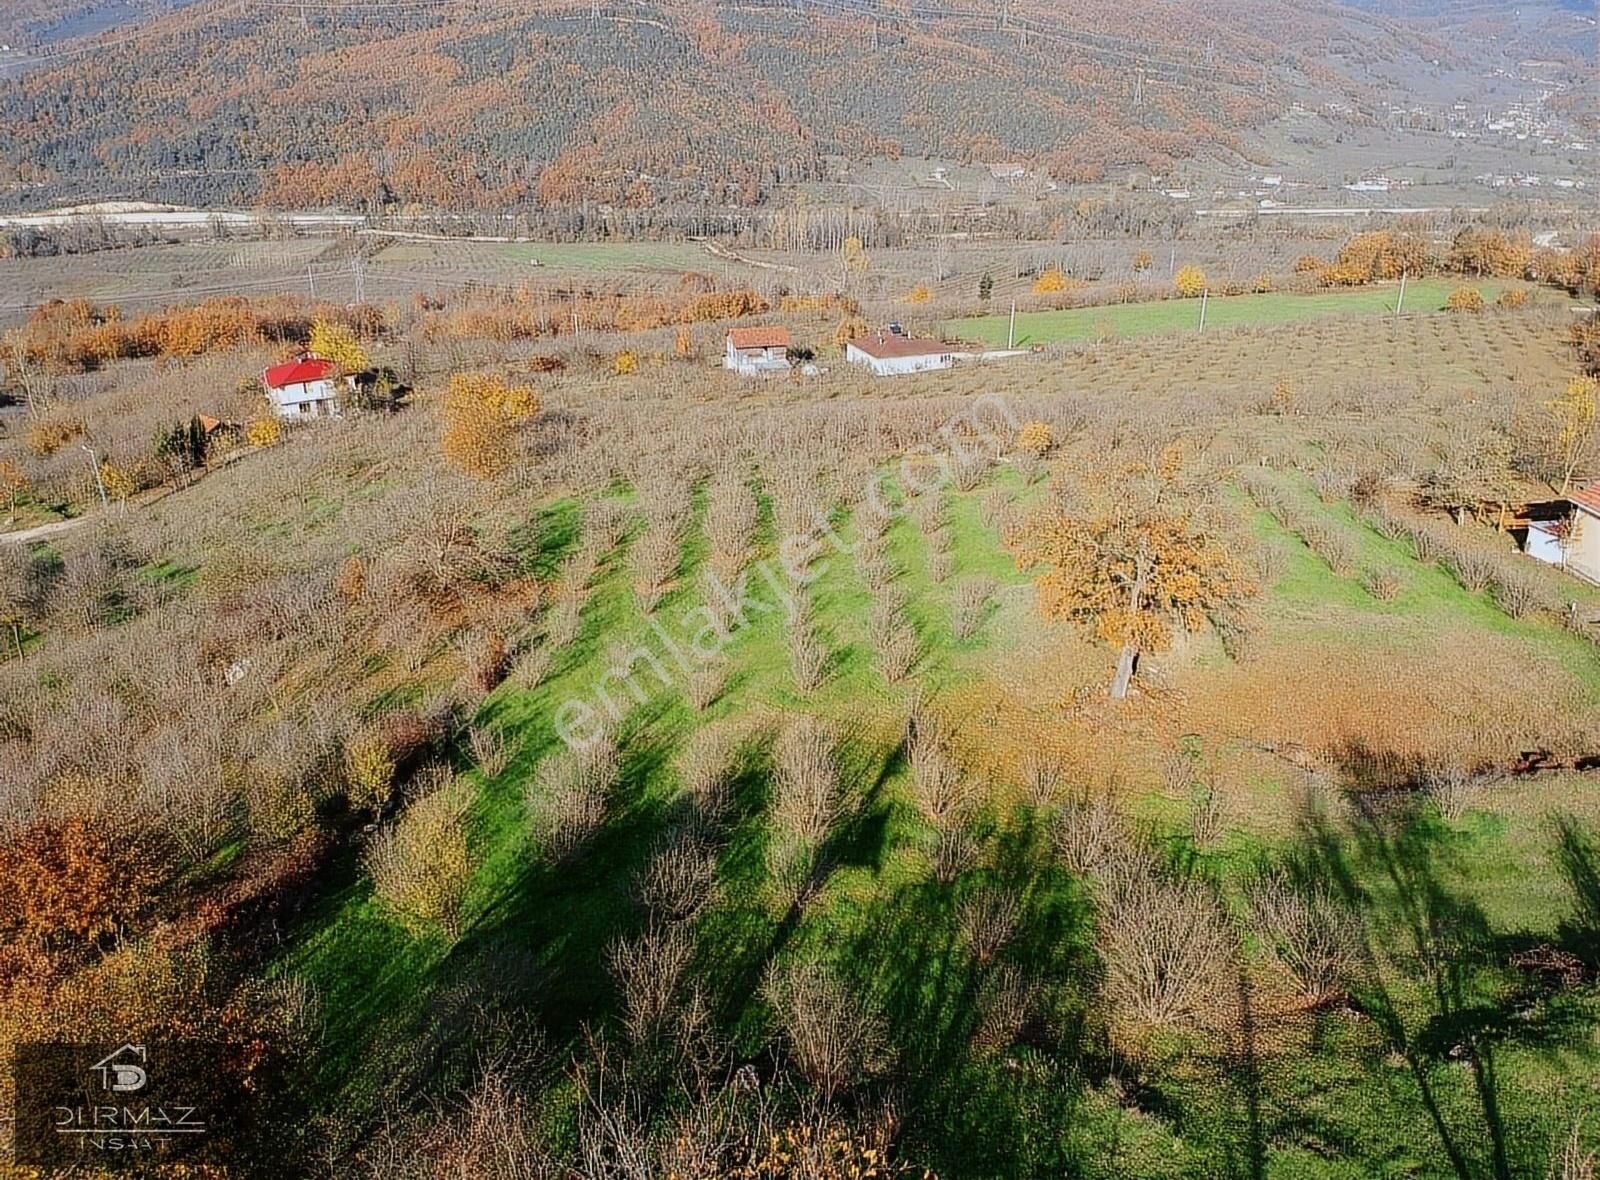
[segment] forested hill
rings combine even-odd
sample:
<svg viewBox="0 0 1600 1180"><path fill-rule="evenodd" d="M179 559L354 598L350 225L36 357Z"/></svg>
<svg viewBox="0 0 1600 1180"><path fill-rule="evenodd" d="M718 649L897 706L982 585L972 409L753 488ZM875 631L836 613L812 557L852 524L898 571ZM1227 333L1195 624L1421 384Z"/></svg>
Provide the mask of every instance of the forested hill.
<svg viewBox="0 0 1600 1180"><path fill-rule="evenodd" d="M1133 165L1158 171L1201 148L1248 151L1250 132L1306 90L1360 100L1354 66L1395 59L1448 61L1459 50L1409 24L1309 0L1096 0L1092 3L757 0L747 3L557 0L445 0L421 5L362 0L294 4L252 0L206 0L169 12L169 1L146 4L150 15L0 76L0 200L25 208L108 196L293 207L403 203L492 209L527 203L758 202L823 172L825 156L930 155L989 162L1023 160L1061 180L1092 179Z"/></svg>

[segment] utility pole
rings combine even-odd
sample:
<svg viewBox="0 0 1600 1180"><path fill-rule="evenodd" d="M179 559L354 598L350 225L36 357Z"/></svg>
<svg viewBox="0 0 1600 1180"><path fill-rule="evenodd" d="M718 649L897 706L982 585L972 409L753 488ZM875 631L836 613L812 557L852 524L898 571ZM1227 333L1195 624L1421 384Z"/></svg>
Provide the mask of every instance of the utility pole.
<svg viewBox="0 0 1600 1180"><path fill-rule="evenodd" d="M358 254L353 261L354 283L354 301L358 304L365 302L364 276L364 258Z"/></svg>
<svg viewBox="0 0 1600 1180"><path fill-rule="evenodd" d="M93 448L88 443L80 444L83 451L88 455L102 504L103 512L109 512L109 504L108 497L101 472L99 460Z"/></svg>
<svg viewBox="0 0 1600 1180"><path fill-rule="evenodd" d="M1402 271L1401 283L1396 305L1395 316L1398 321L1402 313L1403 303L1405 294L1407 277L1407 271Z"/></svg>
<svg viewBox="0 0 1600 1180"><path fill-rule="evenodd" d="M1205 326L1209 292L1209 287L1203 289L1199 320L1199 333L1203 334Z"/></svg>
<svg viewBox="0 0 1600 1180"><path fill-rule="evenodd" d="M308 286L311 300L316 300L316 292L314 274L311 266L309 264L307 270Z"/></svg>
<svg viewBox="0 0 1600 1180"><path fill-rule="evenodd" d="M1008 340L1007 349L1014 349L1015 339L1016 302L1014 298L1011 303L1008 336Z"/></svg>

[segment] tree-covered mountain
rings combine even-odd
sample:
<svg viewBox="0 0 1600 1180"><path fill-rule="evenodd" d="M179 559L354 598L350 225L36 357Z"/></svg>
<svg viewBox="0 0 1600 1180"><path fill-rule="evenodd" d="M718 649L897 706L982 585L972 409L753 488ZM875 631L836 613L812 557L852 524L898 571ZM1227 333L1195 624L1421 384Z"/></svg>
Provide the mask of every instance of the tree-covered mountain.
<svg viewBox="0 0 1600 1180"><path fill-rule="evenodd" d="M1094 179L1131 167L1160 171L1199 149L1247 150L1249 133L1305 92L1359 98L1350 63L1452 60L1463 48L1430 38L1424 27L1309 0L1235 0L1222 6L1151 0L1072 7L1007 1L921 5L900 0L772 0L743 4L649 0L638 4L448 0L426 6L358 1L293 6L243 0L200 0L38 59L0 82L0 182L27 207L112 194L181 201L372 207L391 204L499 208L538 200L553 204L756 203L823 173L827 156L932 155L969 161L1025 160L1060 180Z"/></svg>

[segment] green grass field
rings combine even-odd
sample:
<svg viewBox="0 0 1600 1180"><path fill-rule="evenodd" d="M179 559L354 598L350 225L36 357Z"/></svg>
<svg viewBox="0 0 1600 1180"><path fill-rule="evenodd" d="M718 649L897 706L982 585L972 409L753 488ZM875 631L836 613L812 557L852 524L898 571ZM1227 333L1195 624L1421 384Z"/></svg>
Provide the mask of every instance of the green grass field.
<svg viewBox="0 0 1600 1180"><path fill-rule="evenodd" d="M1156 302L1019 313L1016 318L1016 345L1095 339L1102 336L1123 337L1197 330L1202 301L1174 299ZM1253 294L1210 298L1206 311L1206 328L1273 325L1323 317L1393 314L1399 289L1398 284L1384 284L1373 287L1311 294L1289 293ZM1009 331L1009 315L991 315L950 321L944 330L953 337L1004 347ZM1404 315L1439 312L1456 281L1432 278L1407 284ZM1491 302L1510 284L1494 281L1472 283Z"/></svg>
<svg viewBox="0 0 1600 1180"><path fill-rule="evenodd" d="M1249 818L1215 851L1189 842L1186 807L1150 783L1128 783L1130 811L1155 817L1157 844L1239 905L1239 880L1269 861L1333 880L1361 904L1378 971L1360 997L1361 1013L1330 1007L1241 1049L1212 1051L1184 1037L1153 1043L1139 1062L1124 1061L1090 1028L1097 980L1088 890L1051 855L1045 814L988 804L974 822L989 853L950 885L929 875L933 835L913 807L899 738L907 688L883 682L866 635L871 596L849 558L831 553L807 593L834 658L824 685L804 694L791 681L781 618L761 615L732 639L729 689L703 716L690 709L680 685L656 686L622 723L623 777L611 816L581 863L558 871L529 837L522 796L536 763L558 746L552 718L563 700L592 697L611 643L653 643L624 562L614 557L584 610L582 631L536 690L506 684L484 702L478 718L509 736L515 757L496 779L464 771L479 793L472 834L478 862L462 938L410 937L387 915L351 858L344 879L291 942L276 969L316 984L327 1029L317 1104L355 1121L422 1088L466 1084L466 1016L451 1007L460 994L533 1020L551 1052L551 1135L559 1142L574 1133L575 1099L561 1072L588 1030L615 1023L618 998L604 964L612 941L638 933L644 920L627 887L673 824L680 786L673 759L699 726L742 717L763 728L796 711L818 712L848 727L846 766L857 794L817 899L796 915L771 899L765 871L764 757L752 762L719 854L720 900L694 920L695 976L737 1058L758 1059L772 1035L758 985L768 964L794 956L828 961L883 1020L897 1051L891 1083L906 1115L902 1155L947 1177L1043 1176L1170 1177L1253 1175L1329 1180L1367 1176L1538 1175L1571 1110L1600 1118L1600 996L1591 988L1545 994L1504 969L1494 948L1587 938L1556 862L1579 879L1597 863L1582 834L1554 835L1537 820L1478 811L1452 826L1425 812L1402 825L1311 816L1291 833L1257 833ZM1293 552L1266 598L1268 643L1303 626L1306 613L1338 609L1373 625L1391 615L1409 626L1478 628L1576 669L1600 698L1593 651L1546 620L1514 621L1374 533L1363 533L1362 559L1403 564L1408 587L1394 602L1378 602L1259 513L1253 527ZM983 573L1002 580L999 602L972 639L955 641L949 625L952 584L932 580L928 540L906 519L891 526L889 550L923 651L911 679L929 693L982 682L1014 658L1032 594L979 514L979 493L950 497L954 577ZM960 902L990 885L1015 891L1023 919L1005 959L1039 982L1037 1023L999 1055L971 1052L978 1003L996 969L975 959L960 934ZM528 567L549 572L572 542L578 506L568 499L545 507L525 530ZM686 546L678 587L655 612L668 625L697 603L695 573L708 547L698 532ZM762 544L770 557L775 526L763 502ZM492 1052L491 1036L472 1025L475 1052ZM847 543L857 535L844 514L836 522ZM1023 492L1014 470L991 477Z"/></svg>

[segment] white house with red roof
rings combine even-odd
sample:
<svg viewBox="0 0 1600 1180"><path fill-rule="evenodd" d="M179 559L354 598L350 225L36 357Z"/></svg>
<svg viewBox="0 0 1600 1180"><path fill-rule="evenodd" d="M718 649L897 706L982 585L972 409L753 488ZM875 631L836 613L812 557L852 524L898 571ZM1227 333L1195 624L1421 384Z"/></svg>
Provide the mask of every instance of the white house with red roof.
<svg viewBox="0 0 1600 1180"><path fill-rule="evenodd" d="M1600 480L1593 480L1570 491L1566 497L1574 510L1563 546L1564 567L1591 581L1600 583Z"/></svg>
<svg viewBox="0 0 1600 1180"><path fill-rule="evenodd" d="M323 417L338 417L340 413L340 395L352 389L351 379L340 375L334 362L305 351L293 361L267 368L262 375L262 382L275 414L282 418L292 420Z"/></svg>
<svg viewBox="0 0 1600 1180"><path fill-rule="evenodd" d="M1529 521L1527 535L1522 547L1526 553L1595 583L1600 583L1600 478L1575 486L1559 501L1545 507L1539 518ZM1570 507L1569 513L1549 512L1550 508L1563 504Z"/></svg>
<svg viewBox="0 0 1600 1180"><path fill-rule="evenodd" d="M784 326L732 327L727 331L724 367L743 376L771 376L789 371L788 350L793 346L789 330Z"/></svg>

